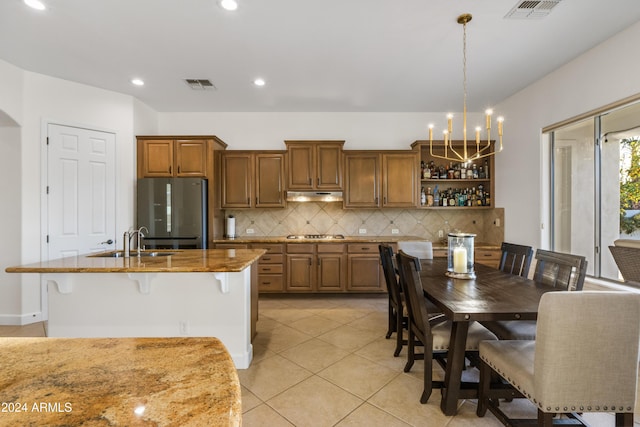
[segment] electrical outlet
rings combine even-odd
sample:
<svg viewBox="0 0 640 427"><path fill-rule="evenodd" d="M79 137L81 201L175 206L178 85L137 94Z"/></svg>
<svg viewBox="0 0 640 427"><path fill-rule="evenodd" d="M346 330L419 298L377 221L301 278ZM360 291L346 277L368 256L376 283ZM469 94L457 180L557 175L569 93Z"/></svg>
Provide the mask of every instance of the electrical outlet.
<svg viewBox="0 0 640 427"><path fill-rule="evenodd" d="M359 234L366 234L367 232L368 231L364 228L361 228L358 230Z"/></svg>
<svg viewBox="0 0 640 427"><path fill-rule="evenodd" d="M181 335L188 335L189 333L189 325L188 321L180 321L179 324L179 330Z"/></svg>
<svg viewBox="0 0 640 427"><path fill-rule="evenodd" d="M392 229L391 230L391 234L399 234L399 229L394 228Z"/></svg>
<svg viewBox="0 0 640 427"><path fill-rule="evenodd" d="M443 230L438 230L438 236L439 238L443 238L444 237L444 233Z"/></svg>
<svg viewBox="0 0 640 427"><path fill-rule="evenodd" d="M498 219L500 218L496 219L494 223L495 223L496 227L500 227L500 219Z"/></svg>
<svg viewBox="0 0 640 427"><path fill-rule="evenodd" d="M250 228L248 229L246 229L246 234L254 234L255 230L254 232L254 229Z"/></svg>

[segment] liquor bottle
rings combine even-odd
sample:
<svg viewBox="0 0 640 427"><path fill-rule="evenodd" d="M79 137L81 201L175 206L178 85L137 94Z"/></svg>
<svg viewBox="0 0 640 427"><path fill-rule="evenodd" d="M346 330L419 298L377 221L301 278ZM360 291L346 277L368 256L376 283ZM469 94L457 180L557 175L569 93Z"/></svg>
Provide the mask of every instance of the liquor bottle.
<svg viewBox="0 0 640 427"><path fill-rule="evenodd" d="M427 201L426 195L424 187L422 187L421 190L421 205L424 206L426 205L426 201Z"/></svg>
<svg viewBox="0 0 640 427"><path fill-rule="evenodd" d="M488 160L485 160L484 165L484 167L486 178L487 179L491 178L490 177L489 169Z"/></svg>
<svg viewBox="0 0 640 427"><path fill-rule="evenodd" d="M472 166L472 178L474 179L478 179L479 177L478 170L476 165L475 162Z"/></svg>
<svg viewBox="0 0 640 427"><path fill-rule="evenodd" d="M491 206L491 200L489 192L485 192L485 199L483 205L486 206Z"/></svg>
<svg viewBox="0 0 640 427"><path fill-rule="evenodd" d="M424 179L424 175L425 169L426 166L424 161L421 161L420 168L421 166L420 173L420 178L418 179Z"/></svg>
<svg viewBox="0 0 640 427"><path fill-rule="evenodd" d="M439 175L440 179L446 179L447 177L447 172L444 166L442 165L440 165L439 168Z"/></svg>
<svg viewBox="0 0 640 427"><path fill-rule="evenodd" d="M460 174L460 179L467 179L467 168L466 163L461 163Z"/></svg>
<svg viewBox="0 0 640 427"><path fill-rule="evenodd" d="M431 187L428 187L427 190L427 206L431 206L430 207L434 205L434 196Z"/></svg>
<svg viewBox="0 0 640 427"><path fill-rule="evenodd" d="M440 206L440 197L438 189L438 188L437 184L434 189L433 204L435 206Z"/></svg>

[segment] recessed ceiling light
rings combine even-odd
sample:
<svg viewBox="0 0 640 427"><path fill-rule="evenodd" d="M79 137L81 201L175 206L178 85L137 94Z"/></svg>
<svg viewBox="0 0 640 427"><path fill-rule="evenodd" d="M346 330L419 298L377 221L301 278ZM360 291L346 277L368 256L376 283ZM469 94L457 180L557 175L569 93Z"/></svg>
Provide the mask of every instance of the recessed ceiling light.
<svg viewBox="0 0 640 427"><path fill-rule="evenodd" d="M264 79L260 78L256 78L253 82L255 86L264 86L266 83Z"/></svg>
<svg viewBox="0 0 640 427"><path fill-rule="evenodd" d="M24 0L24 3L28 6L34 9L39 10L45 10L46 8L46 6L39 0Z"/></svg>
<svg viewBox="0 0 640 427"><path fill-rule="evenodd" d="M233 11L237 9L238 7L238 3L234 0L221 0L220 3L221 7L225 9L226 10Z"/></svg>
<svg viewBox="0 0 640 427"><path fill-rule="evenodd" d="M143 80L138 78L135 78L131 80L131 82L132 84L138 86L142 86L144 85L144 81Z"/></svg>

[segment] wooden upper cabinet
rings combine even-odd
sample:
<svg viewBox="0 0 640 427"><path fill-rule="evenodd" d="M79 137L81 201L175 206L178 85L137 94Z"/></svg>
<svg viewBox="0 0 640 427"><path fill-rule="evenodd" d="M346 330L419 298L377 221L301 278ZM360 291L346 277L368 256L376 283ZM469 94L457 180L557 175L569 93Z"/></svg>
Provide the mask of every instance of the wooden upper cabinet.
<svg viewBox="0 0 640 427"><path fill-rule="evenodd" d="M284 194L284 153L280 152L271 153L265 152L237 151L227 151L221 154L222 162L221 168L222 172L221 186L222 208L278 207L285 207L286 201Z"/></svg>
<svg viewBox="0 0 640 427"><path fill-rule="evenodd" d="M415 151L403 150L401 151L345 151L345 190L343 196L343 207L348 208L372 208L417 207L418 201L418 155Z"/></svg>
<svg viewBox="0 0 640 427"><path fill-rule="evenodd" d="M284 194L284 153L275 153L271 154L255 154L255 186L256 192L255 207L285 207L286 201Z"/></svg>
<svg viewBox="0 0 640 427"><path fill-rule="evenodd" d="M173 156L174 152L172 140L143 140L138 142L138 147L139 177L172 177L174 163Z"/></svg>
<svg viewBox="0 0 640 427"><path fill-rule="evenodd" d="M175 150L175 176L180 177L205 177L207 168L207 140L176 140L174 144Z"/></svg>
<svg viewBox="0 0 640 427"><path fill-rule="evenodd" d="M222 208L247 208L252 207L252 198L253 164L254 158L252 153L227 151L222 153L221 157L222 161L221 170L221 194L222 200L221 204Z"/></svg>
<svg viewBox="0 0 640 427"><path fill-rule="evenodd" d="M207 177L208 147L208 141L204 139L186 139L182 140L168 139L138 139L138 178L153 177Z"/></svg>
<svg viewBox="0 0 640 427"><path fill-rule="evenodd" d="M311 190L338 191L342 190L342 149L345 141L286 141L288 162L287 186L288 190Z"/></svg>
<svg viewBox="0 0 640 427"><path fill-rule="evenodd" d="M380 199L380 156L378 152L364 151L351 151L345 153L345 188L343 196L343 206L346 208L372 208L379 207Z"/></svg>
<svg viewBox="0 0 640 427"><path fill-rule="evenodd" d="M403 207L410 208L418 206L418 153L414 151L405 151L407 152L382 153L382 207Z"/></svg>

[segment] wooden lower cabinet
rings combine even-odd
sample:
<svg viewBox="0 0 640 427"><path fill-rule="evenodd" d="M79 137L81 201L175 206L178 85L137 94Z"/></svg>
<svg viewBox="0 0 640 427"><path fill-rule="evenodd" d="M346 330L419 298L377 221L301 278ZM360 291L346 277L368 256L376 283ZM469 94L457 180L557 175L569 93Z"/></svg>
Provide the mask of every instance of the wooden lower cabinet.
<svg viewBox="0 0 640 427"><path fill-rule="evenodd" d="M475 263L486 265L493 268L498 268L499 266L501 255L501 251L492 249L475 249L474 254L474 259Z"/></svg>
<svg viewBox="0 0 640 427"><path fill-rule="evenodd" d="M348 272L347 291L370 292L386 292L386 287L378 250L378 244L367 244L349 244L347 257L348 261Z"/></svg>
<svg viewBox="0 0 640 427"><path fill-rule="evenodd" d="M283 292L285 283L284 278L284 244L251 244L252 249L266 249L267 253L261 257L258 263L258 288L260 293L273 292Z"/></svg>
<svg viewBox="0 0 640 427"><path fill-rule="evenodd" d="M501 255L501 251L498 249L474 249L474 262L476 263L485 265L497 269L499 265ZM433 254L434 258L445 258L449 255L447 249L434 249Z"/></svg>
<svg viewBox="0 0 640 427"><path fill-rule="evenodd" d="M379 257L378 243L349 244L339 243L288 243L284 244L252 243L215 243L215 249L239 249L243 248L266 249L267 253L261 257L256 266L258 289L260 293L328 293L386 292L386 287Z"/></svg>
<svg viewBox="0 0 640 427"><path fill-rule="evenodd" d="M345 291L346 273L346 246L342 244L308 244L287 244L286 257L286 263L287 291L296 292L341 292Z"/></svg>

